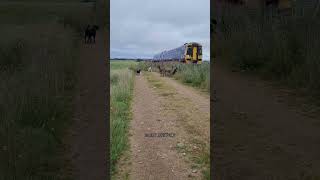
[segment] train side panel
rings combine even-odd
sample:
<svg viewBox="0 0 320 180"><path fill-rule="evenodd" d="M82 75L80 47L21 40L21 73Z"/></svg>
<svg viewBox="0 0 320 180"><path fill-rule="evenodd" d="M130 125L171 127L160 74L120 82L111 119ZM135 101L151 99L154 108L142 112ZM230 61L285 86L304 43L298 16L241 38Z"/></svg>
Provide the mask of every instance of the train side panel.
<svg viewBox="0 0 320 180"><path fill-rule="evenodd" d="M200 44L192 42L193 43L187 43L182 46L178 47L179 48L172 49L168 51L164 51L160 53L155 55L153 59L156 61L176 61L186 63L194 63L201 64L202 58L202 47Z"/></svg>
<svg viewBox="0 0 320 180"><path fill-rule="evenodd" d="M183 46L167 51L165 51L159 54L157 54L154 56L154 60L161 61L171 60L174 61L174 60L177 61L184 61L185 46Z"/></svg>

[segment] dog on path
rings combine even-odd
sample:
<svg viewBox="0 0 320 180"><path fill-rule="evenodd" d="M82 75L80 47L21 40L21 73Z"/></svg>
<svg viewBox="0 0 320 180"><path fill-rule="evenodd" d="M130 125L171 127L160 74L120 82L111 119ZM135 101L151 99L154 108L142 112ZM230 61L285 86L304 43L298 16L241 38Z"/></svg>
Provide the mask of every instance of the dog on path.
<svg viewBox="0 0 320 180"><path fill-rule="evenodd" d="M140 75L141 71L141 69L139 69L136 71L137 75Z"/></svg>
<svg viewBox="0 0 320 180"><path fill-rule="evenodd" d="M88 25L85 30L85 43L95 43L96 37L96 31L100 28L96 25L92 25L94 26Z"/></svg>

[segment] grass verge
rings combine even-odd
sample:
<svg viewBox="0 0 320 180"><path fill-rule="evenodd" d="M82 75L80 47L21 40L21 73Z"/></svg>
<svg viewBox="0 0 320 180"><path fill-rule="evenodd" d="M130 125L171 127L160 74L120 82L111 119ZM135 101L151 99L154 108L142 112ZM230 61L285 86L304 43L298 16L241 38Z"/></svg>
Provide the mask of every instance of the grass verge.
<svg viewBox="0 0 320 180"><path fill-rule="evenodd" d="M132 71L127 68L134 65L136 63L132 61L111 61L111 69L110 84L111 82L110 91L110 113L111 145L111 169L113 176L116 172L117 162L125 151L129 148L128 135L128 131L129 123L131 119L131 104L133 92L134 80L134 75Z"/></svg>

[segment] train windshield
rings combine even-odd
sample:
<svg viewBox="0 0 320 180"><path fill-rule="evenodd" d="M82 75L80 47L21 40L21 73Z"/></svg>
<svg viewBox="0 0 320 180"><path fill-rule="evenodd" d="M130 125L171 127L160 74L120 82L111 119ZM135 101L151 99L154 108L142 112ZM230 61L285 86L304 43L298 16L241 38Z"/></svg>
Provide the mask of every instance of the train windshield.
<svg viewBox="0 0 320 180"><path fill-rule="evenodd" d="M188 55L192 56L193 54L192 47L188 47L187 51L187 55Z"/></svg>
<svg viewBox="0 0 320 180"><path fill-rule="evenodd" d="M198 48L198 54L201 55L202 55L202 47L200 45Z"/></svg>

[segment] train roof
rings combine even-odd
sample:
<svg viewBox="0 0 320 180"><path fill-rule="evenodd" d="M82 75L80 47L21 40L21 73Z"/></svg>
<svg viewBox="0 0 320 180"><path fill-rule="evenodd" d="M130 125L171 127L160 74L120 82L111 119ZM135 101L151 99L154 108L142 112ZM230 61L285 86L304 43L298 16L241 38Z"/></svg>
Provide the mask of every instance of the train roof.
<svg viewBox="0 0 320 180"><path fill-rule="evenodd" d="M201 46L201 44L196 42L190 42L188 43L183 44L186 45L194 45Z"/></svg>

